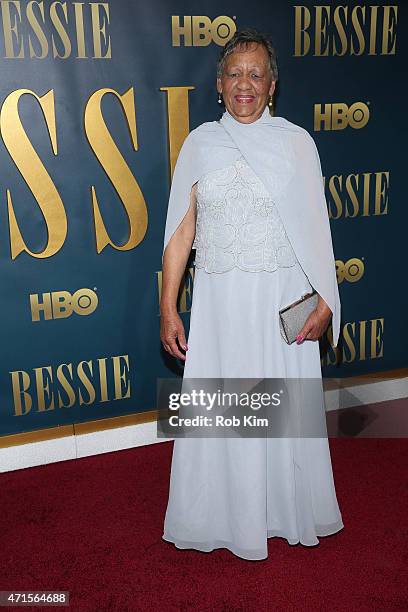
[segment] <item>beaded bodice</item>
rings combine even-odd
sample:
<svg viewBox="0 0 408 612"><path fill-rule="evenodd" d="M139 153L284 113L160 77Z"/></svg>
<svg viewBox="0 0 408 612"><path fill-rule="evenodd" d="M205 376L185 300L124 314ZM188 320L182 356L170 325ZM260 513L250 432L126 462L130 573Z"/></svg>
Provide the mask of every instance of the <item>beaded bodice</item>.
<svg viewBox="0 0 408 612"><path fill-rule="evenodd" d="M196 233L192 248L196 249L195 266L204 269L208 272L225 272L235 267L248 271L274 271L281 267L289 267L297 265L298 261L287 236L275 204L261 181L242 156L232 164L222 169L209 172L198 180L196 196L197 200L197 210Z"/></svg>

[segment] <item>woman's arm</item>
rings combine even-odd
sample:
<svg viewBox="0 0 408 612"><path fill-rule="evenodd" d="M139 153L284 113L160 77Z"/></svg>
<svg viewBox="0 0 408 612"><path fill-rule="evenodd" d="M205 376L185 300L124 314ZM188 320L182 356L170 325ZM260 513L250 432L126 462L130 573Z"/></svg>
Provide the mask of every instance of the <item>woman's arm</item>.
<svg viewBox="0 0 408 612"><path fill-rule="evenodd" d="M184 327L181 319L177 311L177 300L181 282L194 239L196 227L196 184L194 184L190 194L190 206L182 221L170 239L164 253L163 260L161 299L160 303L161 321L160 338L166 351L173 356L185 360L185 356L180 351L176 342L176 338L183 349L187 350Z"/></svg>

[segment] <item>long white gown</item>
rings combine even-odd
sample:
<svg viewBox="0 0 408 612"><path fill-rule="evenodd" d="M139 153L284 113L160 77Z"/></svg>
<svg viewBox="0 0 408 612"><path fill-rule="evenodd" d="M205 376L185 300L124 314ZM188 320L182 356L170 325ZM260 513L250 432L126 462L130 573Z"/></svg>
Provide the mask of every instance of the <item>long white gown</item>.
<svg viewBox="0 0 408 612"><path fill-rule="evenodd" d="M198 216L194 246L197 251L188 345L183 378L321 378L320 352L317 340L287 345L282 338L279 327L278 311L312 289L289 242L275 206L259 179L242 158L225 168L208 173L198 181L197 200ZM318 537L336 533L344 527L336 496L327 433L324 437L223 438L177 438L174 442L168 503L164 524L163 539L173 543L180 549L193 549L208 552L218 548L226 548L239 557L250 560L260 560L268 557L268 538L279 536L286 539L289 544L318 545Z"/></svg>

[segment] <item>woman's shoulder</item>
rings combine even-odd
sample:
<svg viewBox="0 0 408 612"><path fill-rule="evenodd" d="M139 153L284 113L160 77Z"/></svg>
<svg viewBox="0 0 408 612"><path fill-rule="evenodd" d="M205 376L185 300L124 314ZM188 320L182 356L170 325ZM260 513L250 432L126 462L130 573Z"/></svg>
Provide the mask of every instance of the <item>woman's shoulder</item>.
<svg viewBox="0 0 408 612"><path fill-rule="evenodd" d="M271 117L271 124L291 134L299 135L304 137L307 139L312 137L309 131L303 127L293 122L292 122L285 118L280 116Z"/></svg>
<svg viewBox="0 0 408 612"><path fill-rule="evenodd" d="M214 141L214 136L218 136L217 141L224 135L222 128L218 121L208 121L210 122L205 122L190 130L184 141L182 146L195 153L204 147L213 145Z"/></svg>
<svg viewBox="0 0 408 612"><path fill-rule="evenodd" d="M315 139L311 133L305 128L282 117L272 117L272 122L277 126L282 127L282 133L286 134L288 139L290 140L301 158L304 159L309 155L314 156L318 151Z"/></svg>
<svg viewBox="0 0 408 612"><path fill-rule="evenodd" d="M277 130L282 137L289 140L294 141L304 146L314 148L316 144L312 135L307 129L281 116L272 116L268 118L267 125ZM214 120L201 123L190 131L184 142L185 146L189 149L194 149L207 145L211 145L214 141L214 136L217 136L217 140L225 138L225 133L219 120Z"/></svg>
<svg viewBox="0 0 408 612"><path fill-rule="evenodd" d="M190 131L189 136L192 138L199 137L208 134L212 134L220 132L221 128L219 121L208 121L202 123L195 128Z"/></svg>

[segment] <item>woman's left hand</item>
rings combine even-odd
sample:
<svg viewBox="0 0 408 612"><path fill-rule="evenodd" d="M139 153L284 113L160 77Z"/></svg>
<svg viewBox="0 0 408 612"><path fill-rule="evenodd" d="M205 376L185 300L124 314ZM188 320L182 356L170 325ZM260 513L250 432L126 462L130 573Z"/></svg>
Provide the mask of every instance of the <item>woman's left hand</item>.
<svg viewBox="0 0 408 612"><path fill-rule="evenodd" d="M305 340L318 340L327 329L332 313L330 308L319 294L318 304L314 311L310 314L303 327L300 331L296 339L298 344L302 343Z"/></svg>

